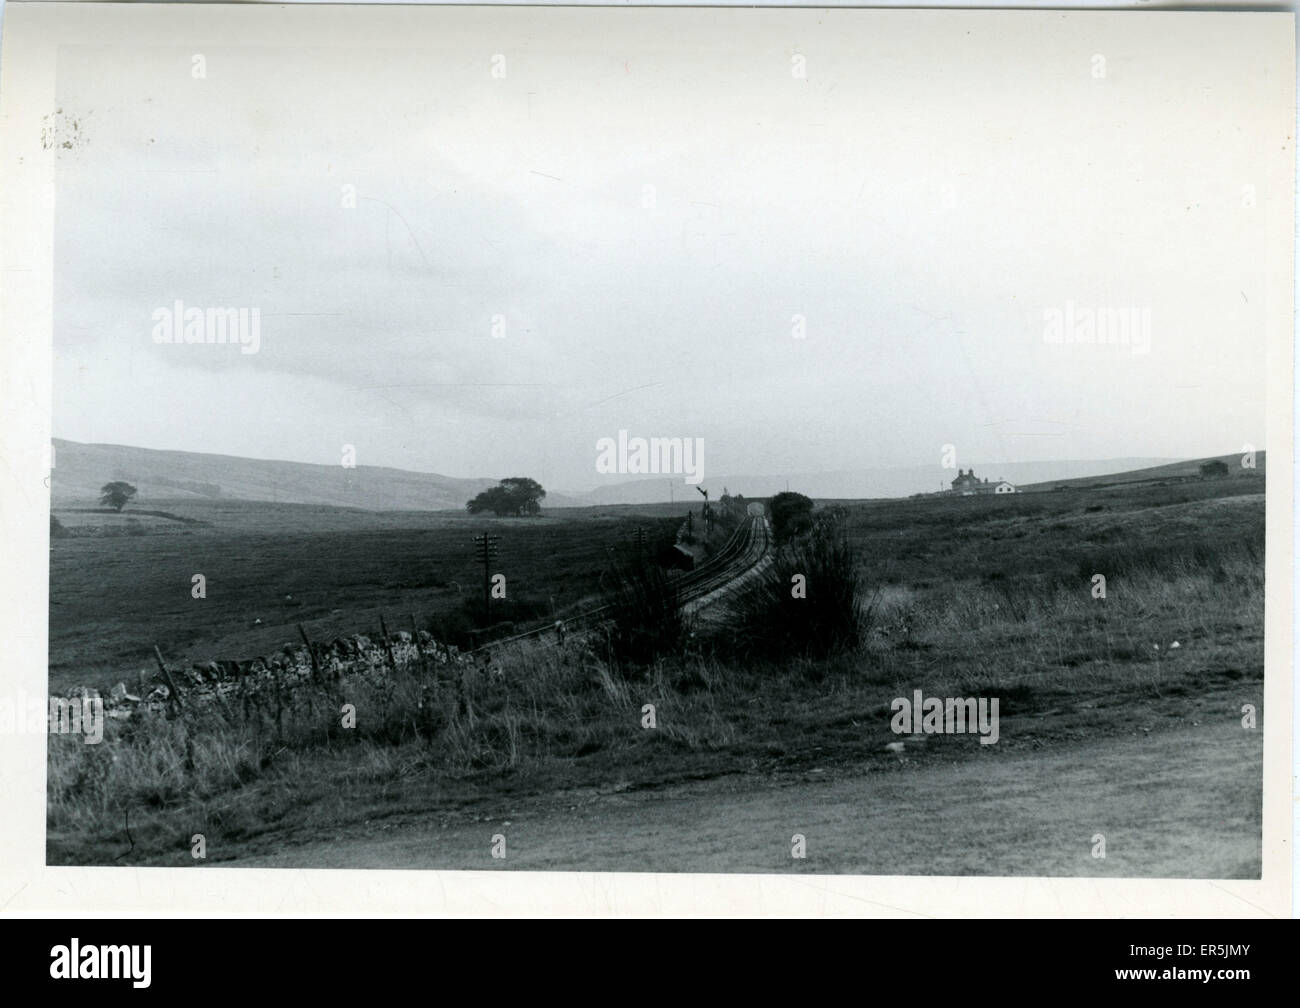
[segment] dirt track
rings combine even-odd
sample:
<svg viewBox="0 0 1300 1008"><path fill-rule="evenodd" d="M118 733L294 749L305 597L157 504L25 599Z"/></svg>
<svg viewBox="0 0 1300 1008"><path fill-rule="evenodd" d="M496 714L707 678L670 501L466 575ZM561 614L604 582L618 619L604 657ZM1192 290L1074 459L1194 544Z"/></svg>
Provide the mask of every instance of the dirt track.
<svg viewBox="0 0 1300 1008"><path fill-rule="evenodd" d="M499 815L469 823L440 821L437 816L386 820L265 855L220 862L238 867L531 869L681 872L805 872L847 874L1022 875L1217 878L1259 877L1262 735L1227 719L1215 723L1077 741L1042 749L942 751L953 739L938 738L919 761L905 753L871 772L843 766L782 775L737 775L640 791L563 793L504 803ZM791 858L791 837L798 832L807 838L807 859ZM489 853L495 833L506 836L506 858L496 860ZM1106 859L1091 856L1096 833L1105 834Z"/></svg>

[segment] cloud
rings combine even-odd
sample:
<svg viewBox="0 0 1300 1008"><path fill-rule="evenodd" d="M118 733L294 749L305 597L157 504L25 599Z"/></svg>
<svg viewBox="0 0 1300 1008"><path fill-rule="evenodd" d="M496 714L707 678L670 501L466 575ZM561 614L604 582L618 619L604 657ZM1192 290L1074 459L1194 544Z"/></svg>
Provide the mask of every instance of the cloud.
<svg viewBox="0 0 1300 1008"><path fill-rule="evenodd" d="M1261 441L1264 301L1248 269L1263 234L1231 198L1249 166L1241 152L1268 133L1268 116L1238 115L1241 143L1225 145L1207 111L1249 109L1263 84L1230 62L1196 69L1221 106L1168 104L1192 73L1176 44L1153 41L1144 65L1101 97L1088 75L1061 72L1065 41L1046 35L1033 46L1007 38L956 53L945 66L825 41L806 86L792 85L782 52L738 44L718 50L633 45L626 59L543 46L510 55L510 76L494 82L481 56L448 43L440 50L245 48L206 51L208 79L191 78L189 50L90 50L60 66L59 99L88 122L86 143L59 161L55 308L56 432L64 437L333 460L338 438L369 438L374 462L467 475L519 470L541 458L572 486L589 482L593 441L625 427L646 435L707 437L715 471L764 468L764 459L837 468L908 464L956 437L1005 459L1216 451L1220 439ZM1149 359L1050 345L1041 337L1043 309L1066 302L1149 306L1154 321ZM261 352L240 358L213 347L153 346L151 312L180 298L190 305L261 308ZM1140 430L1116 421L1115 401L1144 403ZM1064 415L1070 424L1041 429L1037 419ZM176 422L205 409L208 421Z"/></svg>

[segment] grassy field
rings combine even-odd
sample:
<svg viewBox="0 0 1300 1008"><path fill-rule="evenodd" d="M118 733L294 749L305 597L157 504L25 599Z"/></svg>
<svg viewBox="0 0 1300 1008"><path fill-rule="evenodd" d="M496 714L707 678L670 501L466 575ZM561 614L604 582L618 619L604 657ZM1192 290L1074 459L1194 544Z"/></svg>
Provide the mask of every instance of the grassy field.
<svg viewBox="0 0 1300 1008"><path fill-rule="evenodd" d="M582 512L574 518L493 519L443 512L374 512L331 507L230 501L226 502L160 502L156 511L118 514L94 509L56 509L54 515L73 535L52 539L50 555L50 684L57 692L78 684L104 689L123 679L133 685L140 669L152 676L154 644L174 663L260 656L298 638L296 626L301 621L316 641L352 633L374 633L381 612L392 629L408 629L412 613L422 629L456 622L456 613L482 599L482 567L474 559L472 537L485 531L500 536L500 561L493 569L507 576L506 604L497 603L502 618L543 615L580 606L600 591L612 547L627 546L639 526L652 538L673 534L685 511L674 517ZM206 577L206 599L191 597L191 577L198 572Z"/></svg>
<svg viewBox="0 0 1300 1008"><path fill-rule="evenodd" d="M579 641L560 647L519 646L494 653L493 668L447 670L432 679L410 666L381 681L343 681L295 701L276 724L203 714L125 726L97 747L51 737L48 859L53 863L185 864L193 832L209 837L209 863L317 864L325 841L346 835L354 864L378 863L387 830L402 832L401 851L436 829L470 838L479 824L523 816L551 841L534 866L653 868L664 859L629 839L625 862L556 847L564 833L555 816L596 796L647 794L640 820L655 813L654 794L676 799L700 781L745 792L752 821L784 830L779 793L799 805L790 783L848 782L808 814L836 832L833 856L808 870L1001 871L1017 874L1108 874L1249 877L1258 872L1260 767L1253 739L1240 725L1242 703L1263 709L1263 479L1242 479L1003 497L864 502L847 507L844 521L866 586L860 646L820 659L790 655L741 662L702 639L643 668L621 668ZM231 578L274 553L282 579L286 555L317 571L338 562L331 547L347 543L358 560L379 549L418 568L440 535L468 539L466 522L430 530L407 516L376 516L387 527L308 533L244 531L263 551L242 549L234 532L222 534ZM908 740L904 759L890 751L890 701L918 689L931 696L998 696L1003 720L999 744L983 748L972 735ZM686 842L671 870L763 870L752 839L730 845ZM1076 861L1078 837L1056 827L1068 810L1078 830L1108 819L1125 839L1124 856L1110 869ZM932 823L922 844L885 833L870 842L889 849L875 858L853 849L852 801L892 802L872 820L909 834ZM979 780L988 767L991 804L939 800L947 815L899 804L909 791ZM429 589L394 587L392 565L377 565L319 576L372 600ZM589 518L532 525L530 534L572 544L573 556L595 557L592 529L619 529ZM1206 774L1234 801L1214 827L1216 859L1206 849ZM461 846L434 844L415 864L471 867ZM628 817L606 802L582 828L606 836ZM1145 786L1119 785L1119 754L1131 751ZM114 633L157 633L156 615L138 611ZM137 591L156 591L159 568L136 561ZM341 701L363 712L354 731L336 727ZM1037 833L989 824L988 815L1004 806L1008 824L1043 824ZM677 814L684 824L699 820L709 801ZM641 726L646 703L658 711L655 730ZM160 535L114 540L121 546L172 538ZM323 609L339 603L322 589L312 602ZM1094 597L1095 574L1106 578L1106 597ZM1145 794L1158 827L1143 824Z"/></svg>
<svg viewBox="0 0 1300 1008"><path fill-rule="evenodd" d="M898 668L928 679L948 668L950 684L970 689L1032 682L1041 700L1053 691L1074 693L1112 678L1122 685L1147 680L1156 689L1166 675L1179 679L1192 667L1200 674L1258 675L1262 669L1263 630L1264 500L1261 481L1243 479L1162 487L1114 488L1083 493L949 499L863 506L850 512L850 528L879 590L875 609L879 644L890 648ZM1094 597L1094 576L1105 577L1105 599Z"/></svg>

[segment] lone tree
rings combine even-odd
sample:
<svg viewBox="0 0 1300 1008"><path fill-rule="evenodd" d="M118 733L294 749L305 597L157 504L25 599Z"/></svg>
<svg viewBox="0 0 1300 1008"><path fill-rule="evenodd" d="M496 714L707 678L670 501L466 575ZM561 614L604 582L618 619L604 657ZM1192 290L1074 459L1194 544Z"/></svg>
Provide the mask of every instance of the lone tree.
<svg viewBox="0 0 1300 1008"><path fill-rule="evenodd" d="M114 481L104 485L101 489L100 505L111 507L119 513L137 492L135 487L123 481Z"/></svg>
<svg viewBox="0 0 1300 1008"><path fill-rule="evenodd" d="M811 499L797 492L786 491L777 494L769 501L769 508L777 545L783 545L799 535L811 530L813 503Z"/></svg>
<svg viewBox="0 0 1300 1008"><path fill-rule="evenodd" d="M1214 459L1202 463L1199 468L1201 477L1218 479L1228 476L1229 472L1229 467L1222 460Z"/></svg>
<svg viewBox="0 0 1300 1008"><path fill-rule="evenodd" d="M533 479L521 477L511 477L500 481L498 485L480 493L466 505L469 514L479 514L490 511L499 517L514 516L535 516L540 514L540 502L547 492Z"/></svg>

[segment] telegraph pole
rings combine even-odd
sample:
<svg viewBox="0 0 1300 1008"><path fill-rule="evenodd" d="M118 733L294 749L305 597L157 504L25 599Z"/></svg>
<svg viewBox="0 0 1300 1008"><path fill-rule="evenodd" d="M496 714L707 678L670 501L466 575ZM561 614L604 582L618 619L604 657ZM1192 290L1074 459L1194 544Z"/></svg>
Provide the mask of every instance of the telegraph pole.
<svg viewBox="0 0 1300 1008"><path fill-rule="evenodd" d="M498 555L499 549L498 545L500 536L484 534L474 537L476 553L483 565L484 627L490 626L491 561Z"/></svg>

